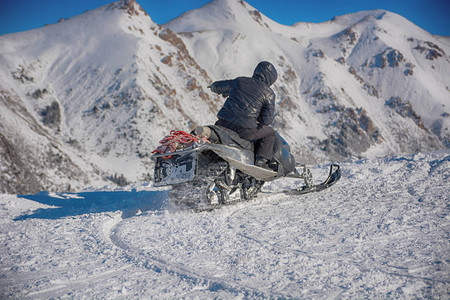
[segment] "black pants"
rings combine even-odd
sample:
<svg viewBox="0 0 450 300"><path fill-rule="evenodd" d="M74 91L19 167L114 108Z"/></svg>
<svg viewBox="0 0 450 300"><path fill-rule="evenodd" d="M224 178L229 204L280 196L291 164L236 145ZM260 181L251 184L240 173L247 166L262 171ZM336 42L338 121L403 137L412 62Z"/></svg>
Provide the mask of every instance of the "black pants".
<svg viewBox="0 0 450 300"><path fill-rule="evenodd" d="M216 123L216 125L225 127L230 129L238 133L241 138L255 143L255 158L263 158L271 160L273 156L275 140L276 137L275 132L272 127L265 125L261 125L257 128L243 128L230 123L220 119Z"/></svg>

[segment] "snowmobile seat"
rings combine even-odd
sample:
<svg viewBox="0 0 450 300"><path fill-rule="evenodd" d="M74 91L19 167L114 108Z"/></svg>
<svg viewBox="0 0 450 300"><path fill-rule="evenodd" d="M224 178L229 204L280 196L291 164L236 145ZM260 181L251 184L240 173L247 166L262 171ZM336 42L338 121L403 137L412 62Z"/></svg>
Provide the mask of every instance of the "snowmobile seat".
<svg viewBox="0 0 450 300"><path fill-rule="evenodd" d="M236 132L228 128L216 125L209 125L208 127L212 129L212 133L210 139L213 142L219 142L222 144L234 147L237 147L254 152L254 144L247 140L242 139Z"/></svg>

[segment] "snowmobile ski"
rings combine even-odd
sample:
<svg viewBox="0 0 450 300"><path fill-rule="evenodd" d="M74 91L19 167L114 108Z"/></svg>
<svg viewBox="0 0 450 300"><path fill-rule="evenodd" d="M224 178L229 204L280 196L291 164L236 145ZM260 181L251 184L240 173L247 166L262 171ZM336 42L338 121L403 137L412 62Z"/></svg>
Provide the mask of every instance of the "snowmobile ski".
<svg viewBox="0 0 450 300"><path fill-rule="evenodd" d="M341 178L341 173L339 165L335 164L331 164L330 169L329 175L325 181L319 184L308 186L304 186L300 188L292 190L289 190L283 191L284 194L289 195L300 195L308 193L321 191L332 186L333 185Z"/></svg>

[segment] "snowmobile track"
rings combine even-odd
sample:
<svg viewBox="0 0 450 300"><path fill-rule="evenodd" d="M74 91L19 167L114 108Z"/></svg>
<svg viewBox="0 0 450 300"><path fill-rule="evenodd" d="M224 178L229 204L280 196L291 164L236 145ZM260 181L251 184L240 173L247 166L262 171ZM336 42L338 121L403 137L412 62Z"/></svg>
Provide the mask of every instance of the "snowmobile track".
<svg viewBox="0 0 450 300"><path fill-rule="evenodd" d="M114 246L122 251L121 257L125 260L131 262L138 267L153 271L157 273L164 272L172 276L176 276L186 282L190 282L194 286L209 286L209 289L213 291L222 290L227 291L233 294L243 294L247 297L258 298L286 297L286 295L275 293L268 294L247 286L243 286L222 278L219 280L201 274L190 268L177 263L170 262L150 254L149 251L137 250L125 243L118 235L118 230L124 220L120 217L116 216L110 221L104 223L103 232L107 241ZM146 214L138 217L151 217L151 214Z"/></svg>

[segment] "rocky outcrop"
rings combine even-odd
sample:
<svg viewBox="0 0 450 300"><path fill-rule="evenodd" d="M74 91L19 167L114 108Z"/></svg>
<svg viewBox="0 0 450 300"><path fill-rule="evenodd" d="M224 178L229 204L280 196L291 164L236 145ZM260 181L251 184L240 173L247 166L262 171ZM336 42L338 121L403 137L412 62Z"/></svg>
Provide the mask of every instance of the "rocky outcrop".
<svg viewBox="0 0 450 300"><path fill-rule="evenodd" d="M385 102L385 105L389 107L395 111L397 113L403 117L412 119L421 129L428 130L424 125L421 118L414 110L410 102L408 101L403 101L401 97L391 97L390 99Z"/></svg>
<svg viewBox="0 0 450 300"><path fill-rule="evenodd" d="M361 108L356 109L350 108L341 109L340 116L336 122L329 126L338 130L332 131L330 137L320 142L323 151L327 152L332 158L339 160L351 156L359 157L373 145L373 143L379 143L383 141L383 138L371 119L365 110Z"/></svg>
<svg viewBox="0 0 450 300"><path fill-rule="evenodd" d="M95 169L81 170L62 149L62 145L41 127L29 113L16 96L4 90L0 89L0 130L0 193L17 193L21 194L36 193L43 190L52 191L68 191L79 188L90 182L95 176Z"/></svg>

